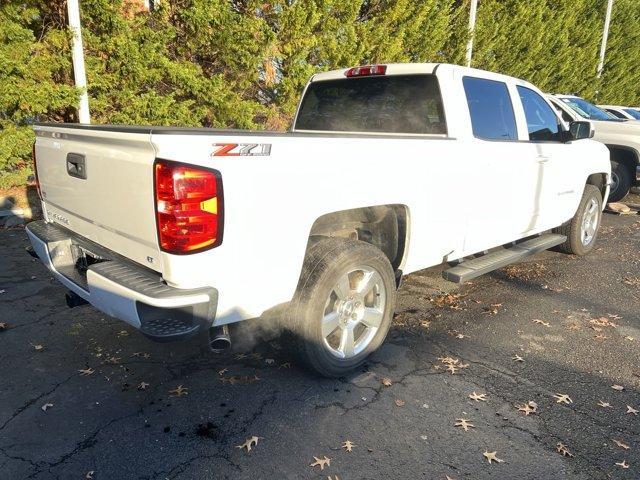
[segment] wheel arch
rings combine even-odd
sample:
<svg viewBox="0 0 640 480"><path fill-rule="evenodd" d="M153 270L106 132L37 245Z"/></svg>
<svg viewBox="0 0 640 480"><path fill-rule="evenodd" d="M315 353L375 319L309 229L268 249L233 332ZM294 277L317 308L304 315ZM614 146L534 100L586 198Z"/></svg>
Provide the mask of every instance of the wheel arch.
<svg viewBox="0 0 640 480"><path fill-rule="evenodd" d="M383 205L369 206L327 213L317 218L314 222L309 233L307 252L316 242L328 237L340 237L367 242L379 248L387 257L396 275L396 279L399 284L409 248L410 226L410 216L409 209L406 205L398 204L387 204Z"/></svg>
<svg viewBox="0 0 640 480"><path fill-rule="evenodd" d="M610 156L611 160L615 160L620 162L628 168L632 177L635 178L636 168L640 163L640 153L635 149L631 147L613 144L606 144L606 145L610 152Z"/></svg>
<svg viewBox="0 0 640 480"><path fill-rule="evenodd" d="M599 189L603 199L605 199L606 192L607 188L607 173L602 172L600 173L594 173L590 175L587 179L585 183L587 185L592 185Z"/></svg>

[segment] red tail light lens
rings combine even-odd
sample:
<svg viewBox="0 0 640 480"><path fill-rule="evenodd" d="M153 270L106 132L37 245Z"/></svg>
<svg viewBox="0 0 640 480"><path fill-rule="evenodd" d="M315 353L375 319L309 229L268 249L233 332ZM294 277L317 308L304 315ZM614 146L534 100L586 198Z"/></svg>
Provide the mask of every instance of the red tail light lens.
<svg viewBox="0 0 640 480"><path fill-rule="evenodd" d="M218 171L164 160L155 160L155 195L158 236L161 249L166 252L176 254L194 253L218 246L222 242L223 222L223 197L221 176Z"/></svg>
<svg viewBox="0 0 640 480"><path fill-rule="evenodd" d="M374 76L379 75L386 75L387 65L367 65L365 66L353 67L346 71L345 75L348 77Z"/></svg>

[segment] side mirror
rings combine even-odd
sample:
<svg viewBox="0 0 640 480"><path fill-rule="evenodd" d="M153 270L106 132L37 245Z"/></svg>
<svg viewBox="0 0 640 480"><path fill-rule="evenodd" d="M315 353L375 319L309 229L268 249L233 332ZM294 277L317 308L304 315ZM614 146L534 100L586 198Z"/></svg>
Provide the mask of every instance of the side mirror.
<svg viewBox="0 0 640 480"><path fill-rule="evenodd" d="M595 134L595 130L592 123L589 121L574 121L570 123L570 127L568 132L565 132L565 141L569 141L592 138Z"/></svg>

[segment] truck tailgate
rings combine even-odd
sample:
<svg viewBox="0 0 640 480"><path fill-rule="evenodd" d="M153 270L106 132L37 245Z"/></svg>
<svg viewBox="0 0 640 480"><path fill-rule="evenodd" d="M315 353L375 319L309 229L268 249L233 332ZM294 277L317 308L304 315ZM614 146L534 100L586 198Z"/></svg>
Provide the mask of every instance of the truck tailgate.
<svg viewBox="0 0 640 480"><path fill-rule="evenodd" d="M79 128L39 125L34 128L37 136L36 143L37 174L40 185L46 218L119 254L157 271L161 271L154 210L153 164L156 152L150 142L150 129L138 128Z"/></svg>

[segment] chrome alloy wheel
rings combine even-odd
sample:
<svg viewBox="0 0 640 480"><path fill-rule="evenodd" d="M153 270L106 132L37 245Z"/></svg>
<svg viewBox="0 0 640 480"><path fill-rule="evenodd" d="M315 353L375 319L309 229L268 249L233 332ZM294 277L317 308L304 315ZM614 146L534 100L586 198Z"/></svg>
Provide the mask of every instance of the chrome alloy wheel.
<svg viewBox="0 0 640 480"><path fill-rule="evenodd" d="M360 266L343 275L332 289L325 304L324 315L322 319L322 337L325 346L333 356L343 359L351 358L362 352L371 342L380 328L384 315L386 299L386 291L382 277L375 269L367 266Z"/></svg>
<svg viewBox="0 0 640 480"><path fill-rule="evenodd" d="M591 198L587 204L584 211L581 226L581 240L583 245L586 246L592 242L597 230L599 219L599 206L598 202L595 198Z"/></svg>

